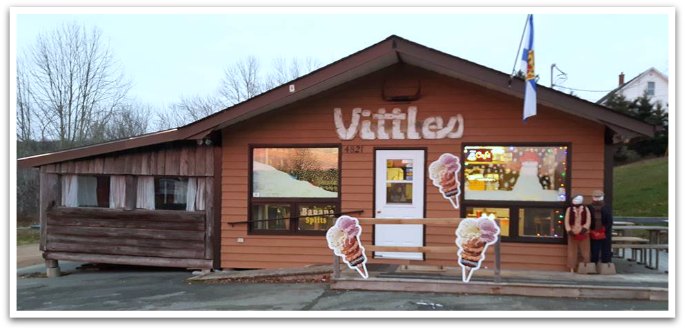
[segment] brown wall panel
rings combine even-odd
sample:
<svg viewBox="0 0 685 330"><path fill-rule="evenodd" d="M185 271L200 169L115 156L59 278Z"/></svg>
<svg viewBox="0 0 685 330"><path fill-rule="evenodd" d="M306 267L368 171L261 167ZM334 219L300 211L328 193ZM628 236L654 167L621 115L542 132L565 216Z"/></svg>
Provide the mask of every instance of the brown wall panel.
<svg viewBox="0 0 685 330"><path fill-rule="evenodd" d="M341 210L365 210L361 217L371 217L373 207L374 148L425 148L427 152L427 166L444 152L460 154L464 143L528 143L532 142L569 143L571 148L572 192L589 195L593 189L601 189L603 185L604 126L539 105L538 114L525 123L521 120L523 100L496 93L478 86L414 68L408 68L405 76L421 79L423 97L410 103L387 103L379 97L386 72L381 71L312 97L308 100L291 105L231 126L223 131L222 194L222 241L221 268L262 268L296 266L331 262L333 256L326 246L324 236L281 236L248 234L246 225L227 226L228 222L247 221L249 148L250 144L338 144L362 147L361 153L347 153L342 149L341 186ZM375 112L382 107L389 112L396 106L406 113L408 106L417 106L419 123L428 116L442 116L446 121L451 115L462 114L465 123L464 134L460 139L426 140L361 140L358 135L354 140L342 141L337 136L333 119L333 108L342 108L345 125L349 125L352 108L361 107ZM566 246L559 244L502 243L502 269L526 269L565 270ZM459 216L459 211L452 208L426 178L426 213L429 218ZM436 227L426 229L426 244L454 244L453 228ZM428 261L402 263L456 266L455 255L428 255ZM365 244L372 244L371 227L364 226L362 238ZM488 263L494 261L493 248L487 256ZM396 261L371 260L370 262L391 263ZM236 238L244 238L244 243L237 243ZM390 130L391 124L386 121L386 130Z"/></svg>

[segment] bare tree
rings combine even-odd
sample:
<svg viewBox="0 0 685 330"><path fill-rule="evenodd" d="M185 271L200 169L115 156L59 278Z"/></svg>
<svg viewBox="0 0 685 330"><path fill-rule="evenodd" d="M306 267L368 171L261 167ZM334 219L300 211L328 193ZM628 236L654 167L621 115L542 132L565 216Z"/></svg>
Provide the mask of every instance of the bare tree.
<svg viewBox="0 0 685 330"><path fill-rule="evenodd" d="M236 104L253 97L261 93L266 90L265 81L260 75L260 64L256 57L250 56L240 60L233 65L226 68L224 72L224 78L219 89L220 95L227 101L229 106Z"/></svg>
<svg viewBox="0 0 685 330"><path fill-rule="evenodd" d="M302 60L296 58L292 58L289 65L287 60L281 57L274 60L273 63L273 70L268 79L268 88L273 88L295 79L311 72L317 69L321 66L318 61L310 57L308 57Z"/></svg>
<svg viewBox="0 0 685 330"><path fill-rule="evenodd" d="M309 58L303 60L293 59L289 62L282 57L273 62L272 72L267 76L262 73L259 61L255 56L249 56L236 62L225 69L223 78L215 96L205 96L183 97L179 102L171 106L170 111L159 113L157 117L157 128L161 130L182 126L210 115L227 107L237 104L275 87L299 77L314 70L320 66L317 60Z"/></svg>
<svg viewBox="0 0 685 330"><path fill-rule="evenodd" d="M59 140L61 148L83 144L93 138L94 129L109 121L115 109L121 104L129 90L129 83L124 79L122 71L118 68L108 47L102 40L102 33L96 28L89 30L86 27L71 23L39 36L35 45L29 52L30 58L30 91L36 118L45 123L46 138Z"/></svg>
<svg viewBox="0 0 685 330"><path fill-rule="evenodd" d="M152 110L150 106L134 102L128 102L115 109L101 133L96 135L104 141L120 139L141 135L147 133L148 131Z"/></svg>
<svg viewBox="0 0 685 330"><path fill-rule="evenodd" d="M16 89L16 105L17 119L16 132L18 141L28 141L32 139L35 131L34 128L35 123L34 120L35 115L32 108L31 99L31 88L29 79L27 79L26 71L22 63L18 61L17 66Z"/></svg>
<svg viewBox="0 0 685 330"><path fill-rule="evenodd" d="M162 112L157 114L157 122L156 126L158 130L161 130L183 126L189 123L206 117L222 109L226 108L226 102L220 98L211 96L204 97L198 96L192 97L184 97L178 102L174 104L170 107L170 111Z"/></svg>

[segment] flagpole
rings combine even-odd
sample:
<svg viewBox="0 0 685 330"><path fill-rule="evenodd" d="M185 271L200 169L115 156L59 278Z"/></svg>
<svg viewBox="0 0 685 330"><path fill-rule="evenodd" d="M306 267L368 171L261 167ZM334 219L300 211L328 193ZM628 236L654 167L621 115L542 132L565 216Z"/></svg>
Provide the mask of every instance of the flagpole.
<svg viewBox="0 0 685 330"><path fill-rule="evenodd" d="M523 40L524 40L525 33L527 29L528 22L529 16L532 14L528 14L526 18L523 31L521 37L518 49L516 53L515 60L510 77L509 76L508 86L511 87L512 80L515 74L516 67L516 63L521 60L520 59L520 52Z"/></svg>

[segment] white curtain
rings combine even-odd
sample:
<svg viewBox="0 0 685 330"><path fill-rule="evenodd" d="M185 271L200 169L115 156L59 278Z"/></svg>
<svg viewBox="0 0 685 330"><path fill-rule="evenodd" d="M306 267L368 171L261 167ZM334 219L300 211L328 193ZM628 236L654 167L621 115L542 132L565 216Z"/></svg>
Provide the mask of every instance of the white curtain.
<svg viewBox="0 0 685 330"><path fill-rule="evenodd" d="M126 196L125 192L126 190L126 183L125 176L111 176L110 183L110 189L109 208L125 208L125 204Z"/></svg>
<svg viewBox="0 0 685 330"><path fill-rule="evenodd" d="M187 190L186 201L186 211L194 211L195 209L196 192L197 188L197 179L195 178L189 178L187 182L187 187L186 192Z"/></svg>
<svg viewBox="0 0 685 330"><path fill-rule="evenodd" d="M61 192L62 205L68 207L78 207L78 183L77 176L73 175L63 175L61 185L62 194Z"/></svg>
<svg viewBox="0 0 685 330"><path fill-rule="evenodd" d="M78 206L91 207L98 207L97 194L97 178L92 176L76 176L78 184L77 192Z"/></svg>
<svg viewBox="0 0 685 330"><path fill-rule="evenodd" d="M205 210L205 206L206 186L206 178L197 178L197 185L195 203L195 209L199 211L201 211Z"/></svg>
<svg viewBox="0 0 685 330"><path fill-rule="evenodd" d="M182 181L179 179L176 180L174 180L172 185L173 187L173 203L177 204L181 204L187 201L187 182Z"/></svg>
<svg viewBox="0 0 685 330"><path fill-rule="evenodd" d="M146 209L151 210L155 210L155 196L154 177L150 176L139 176L137 182L137 191L136 208Z"/></svg>

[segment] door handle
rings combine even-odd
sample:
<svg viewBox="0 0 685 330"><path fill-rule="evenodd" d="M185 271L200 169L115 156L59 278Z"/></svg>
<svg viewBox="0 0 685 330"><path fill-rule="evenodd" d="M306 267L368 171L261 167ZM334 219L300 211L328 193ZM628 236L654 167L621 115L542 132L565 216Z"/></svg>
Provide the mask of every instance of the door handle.
<svg viewBox="0 0 685 330"><path fill-rule="evenodd" d="M375 213L380 214L381 214L381 210L379 210Z"/></svg>

